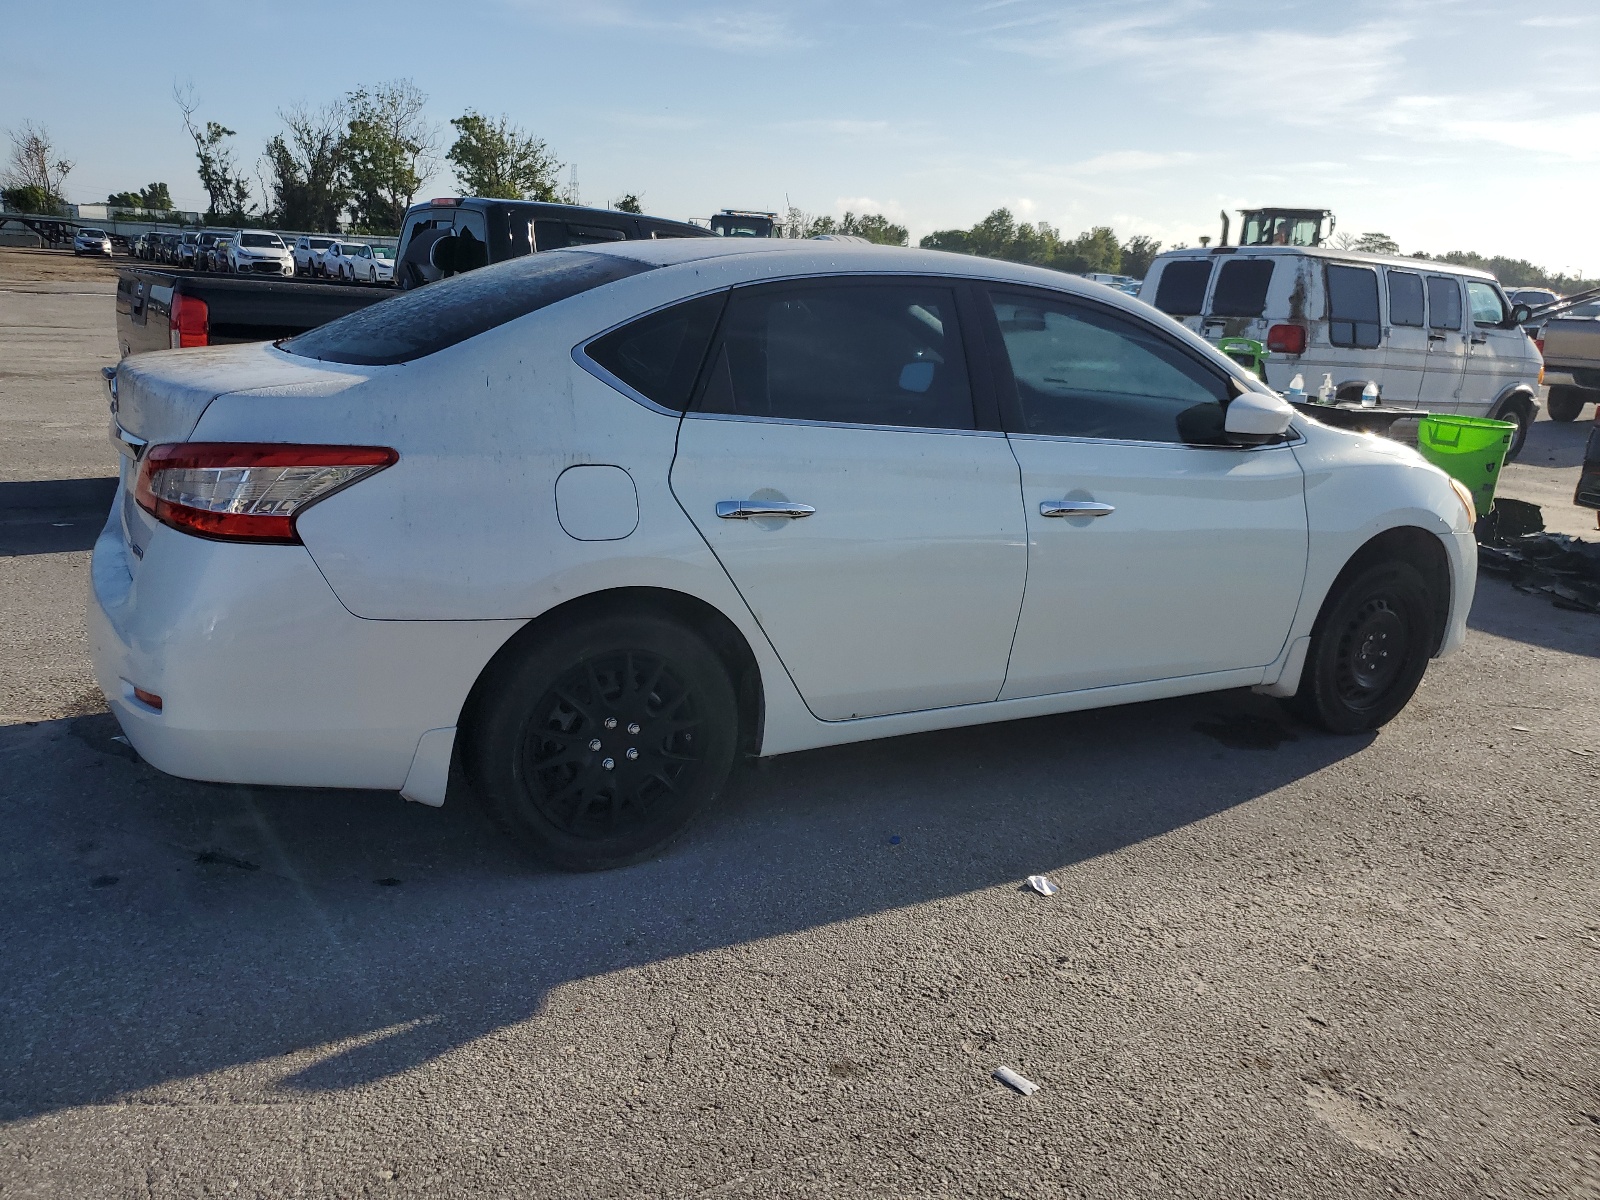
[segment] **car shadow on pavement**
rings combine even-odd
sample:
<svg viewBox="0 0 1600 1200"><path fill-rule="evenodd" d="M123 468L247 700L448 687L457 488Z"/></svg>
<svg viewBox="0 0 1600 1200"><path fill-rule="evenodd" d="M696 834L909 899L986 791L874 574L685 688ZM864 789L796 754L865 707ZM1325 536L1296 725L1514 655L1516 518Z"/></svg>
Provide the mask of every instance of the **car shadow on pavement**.
<svg viewBox="0 0 1600 1200"><path fill-rule="evenodd" d="M90 550L105 523L118 481L115 477L56 480L0 482L0 558Z"/></svg>
<svg viewBox="0 0 1600 1200"><path fill-rule="evenodd" d="M894 739L786 756L744 768L720 809L659 858L622 871L584 875L553 873L523 860L463 795L434 810L386 794L237 787L175 780L139 761L108 714L0 728L0 817L10 834L0 851L6 920L1 926L0 1121L111 1100L211 1072L240 1068L277 1099L356 1087L395 1076L511 1024L539 1019L549 993L563 983L1004 885L1044 871L1069 880L1072 867L1270 794L1365 748L1371 737L1332 738L1291 723L1271 700L1233 692Z"/></svg>
<svg viewBox="0 0 1600 1200"><path fill-rule="evenodd" d="M1480 573L1473 605L1468 618L1469 634L1482 633L1562 652L1600 658L1600 616L1591 613L1557 608L1545 594L1521 594L1507 580Z"/></svg>

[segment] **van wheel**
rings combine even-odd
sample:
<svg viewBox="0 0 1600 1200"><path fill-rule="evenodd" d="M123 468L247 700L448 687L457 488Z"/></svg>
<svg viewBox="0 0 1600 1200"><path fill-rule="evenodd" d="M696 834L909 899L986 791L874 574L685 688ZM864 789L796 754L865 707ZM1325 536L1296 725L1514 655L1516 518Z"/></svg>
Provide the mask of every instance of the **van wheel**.
<svg viewBox="0 0 1600 1200"><path fill-rule="evenodd" d="M1560 422L1573 422L1580 416L1585 403L1592 394L1583 389L1568 385L1552 385L1549 390L1546 408L1552 420Z"/></svg>
<svg viewBox="0 0 1600 1200"><path fill-rule="evenodd" d="M1505 458L1506 462L1514 461L1520 454L1525 443L1531 418L1531 408L1524 402L1514 401L1507 404L1495 415L1495 419L1510 422L1516 426Z"/></svg>
<svg viewBox="0 0 1600 1200"><path fill-rule="evenodd" d="M487 677L468 731L467 760L479 798L490 816L515 840L540 859L567 870L599 870L630 864L654 855L679 836L721 793L734 763L738 724L736 694L722 661L701 638L677 623L658 616L617 614L568 626L510 656Z"/></svg>
<svg viewBox="0 0 1600 1200"><path fill-rule="evenodd" d="M1387 723L1403 709L1419 686L1436 640L1433 609L1424 577L1409 564L1390 561L1369 565L1338 581L1323 607L1312 636L1304 672L1291 707L1302 720L1333 733L1352 734L1375 729Z"/></svg>

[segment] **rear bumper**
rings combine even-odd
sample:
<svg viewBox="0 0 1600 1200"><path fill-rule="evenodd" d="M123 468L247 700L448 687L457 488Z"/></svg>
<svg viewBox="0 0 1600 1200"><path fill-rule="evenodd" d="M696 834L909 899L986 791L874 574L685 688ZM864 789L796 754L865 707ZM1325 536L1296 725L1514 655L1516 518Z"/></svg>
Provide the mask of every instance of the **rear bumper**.
<svg viewBox="0 0 1600 1200"><path fill-rule="evenodd" d="M482 666L522 622L388 622L357 619L341 606L303 547L215 543L158 526L133 573L115 506L93 552L88 632L95 677L134 748L157 769L188 778L230 783L398 790L405 784L425 733L455 726L466 697ZM159 711L135 698L134 686L162 698Z"/></svg>

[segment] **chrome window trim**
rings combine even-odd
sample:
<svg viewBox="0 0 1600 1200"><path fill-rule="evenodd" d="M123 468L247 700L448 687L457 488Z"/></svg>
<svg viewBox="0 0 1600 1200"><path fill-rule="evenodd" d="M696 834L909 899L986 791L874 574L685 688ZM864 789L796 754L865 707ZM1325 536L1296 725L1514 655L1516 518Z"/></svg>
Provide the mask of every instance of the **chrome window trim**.
<svg viewBox="0 0 1600 1200"><path fill-rule="evenodd" d="M686 419L726 421L778 425L847 429L865 429L881 431L970 436L1005 437L1004 431L935 427L907 426L827 421L735 414L687 412L681 415Z"/></svg>

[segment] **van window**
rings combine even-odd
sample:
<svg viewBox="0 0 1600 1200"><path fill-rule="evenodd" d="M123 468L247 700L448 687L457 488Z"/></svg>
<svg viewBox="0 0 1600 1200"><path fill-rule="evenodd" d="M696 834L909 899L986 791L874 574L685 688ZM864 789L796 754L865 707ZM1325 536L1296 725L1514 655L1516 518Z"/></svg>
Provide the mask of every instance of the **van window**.
<svg viewBox="0 0 1600 1200"><path fill-rule="evenodd" d="M1239 317L1260 317L1264 313L1269 285L1273 274L1274 262L1268 257L1227 260L1220 269L1212 301L1211 314L1216 316Z"/></svg>
<svg viewBox="0 0 1600 1200"><path fill-rule="evenodd" d="M1468 280L1466 284L1471 307L1472 319L1475 326L1482 327L1497 327L1505 321L1508 315L1498 290L1492 285L1482 281Z"/></svg>
<svg viewBox="0 0 1600 1200"><path fill-rule="evenodd" d="M1163 312L1176 317L1199 315L1202 311L1204 298L1211 271L1210 260L1175 260L1167 263L1161 275L1154 305Z"/></svg>
<svg viewBox="0 0 1600 1200"><path fill-rule="evenodd" d="M1456 279L1452 277L1429 276L1427 280L1430 326L1434 329L1460 330L1462 326L1462 306L1459 288Z"/></svg>
<svg viewBox="0 0 1600 1200"><path fill-rule="evenodd" d="M1387 276L1389 307L1389 320L1392 325L1419 328L1425 324L1423 282L1421 276L1410 272L1388 271Z"/></svg>
<svg viewBox="0 0 1600 1200"><path fill-rule="evenodd" d="M1326 270L1328 292L1329 340L1335 346L1366 349L1377 348L1381 342L1377 274L1370 268L1329 264Z"/></svg>
<svg viewBox="0 0 1600 1200"><path fill-rule="evenodd" d="M627 235L624 230L613 227L574 224L557 220L534 220L533 227L536 249L540 251L626 240Z"/></svg>

